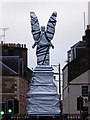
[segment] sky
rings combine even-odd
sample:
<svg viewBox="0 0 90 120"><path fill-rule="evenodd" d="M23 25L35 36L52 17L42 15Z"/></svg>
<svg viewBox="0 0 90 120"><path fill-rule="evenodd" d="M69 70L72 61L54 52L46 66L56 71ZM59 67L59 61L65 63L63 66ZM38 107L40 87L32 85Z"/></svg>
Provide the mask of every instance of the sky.
<svg viewBox="0 0 90 120"><path fill-rule="evenodd" d="M51 0L41 2L40 0L33 0L33 2L29 0L17 0L13 0L13 2L12 2L9 0L2 0L1 4L0 2L0 9L1 7L0 15L2 16L2 20L0 17L0 28L5 27L9 28L6 32L5 44L6 43L15 43L26 44L26 45L28 49L28 67L32 69L33 68L35 68L37 64L36 55L36 48L32 49L32 46L34 43L33 37L31 32L30 15L30 11L34 11L36 14L36 15L38 18L40 26L45 25L43 26L47 26L47 23L53 11L57 11L57 21L55 29L55 34L51 44L53 44L55 48L53 50L51 47L50 52L50 64L53 65L58 65L60 62L61 66L61 69L65 66L67 58L67 52L70 48L73 45L77 42L81 40L82 40L82 36L83 36L85 32L84 29L84 11L85 13L85 28L88 23L88 0L84 0L80 1L75 0L65 1L56 0L56 2ZM0 35L3 34L1 28L0 30Z"/></svg>

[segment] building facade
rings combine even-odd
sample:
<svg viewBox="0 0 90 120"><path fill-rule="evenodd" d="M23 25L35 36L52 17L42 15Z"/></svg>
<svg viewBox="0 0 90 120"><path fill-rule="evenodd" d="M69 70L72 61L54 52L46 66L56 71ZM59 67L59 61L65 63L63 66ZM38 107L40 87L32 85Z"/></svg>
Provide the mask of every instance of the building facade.
<svg viewBox="0 0 90 120"><path fill-rule="evenodd" d="M63 70L63 114L78 114L82 113L85 114L90 114L90 27L88 26L87 25L87 30L85 32L85 36L83 36L83 40L81 41L80 41L73 46L71 48L67 53L68 53L68 58L67 63L63 69L62 72Z"/></svg>
<svg viewBox="0 0 90 120"><path fill-rule="evenodd" d="M0 104L2 104L2 109L4 110L5 108L5 114L8 114L8 104L7 106L8 101L15 101L16 99L17 103L14 107L17 106L16 110L15 110L12 108L13 109L12 113L15 113L14 111L17 111L15 112L21 114L26 114L27 112L26 107L27 109L27 97L26 95L29 89L30 80L32 76L32 72L27 66L27 50L26 45L14 44L3 44L3 42L1 46L2 48L2 55L0 57L0 65L2 69L1 68L0 77L1 86L0 93Z"/></svg>

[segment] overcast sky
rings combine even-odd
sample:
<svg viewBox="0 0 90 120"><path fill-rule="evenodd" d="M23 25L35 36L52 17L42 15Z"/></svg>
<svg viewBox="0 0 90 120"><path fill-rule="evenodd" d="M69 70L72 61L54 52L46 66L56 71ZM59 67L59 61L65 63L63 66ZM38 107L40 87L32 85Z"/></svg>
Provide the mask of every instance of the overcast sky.
<svg viewBox="0 0 90 120"><path fill-rule="evenodd" d="M66 1L62 2L53 2L49 0L51 2L34 2L36 1L32 2L16 2L16 0L13 1L13 3L9 2L5 2L5 0L0 5L1 8L2 6L2 12L0 12L0 16L2 13L2 25L0 22L0 27L6 27L10 28L6 31L6 37L5 42L8 43L17 43L26 44L28 49L28 65L30 68L34 68L35 67L37 62L36 57L36 49L32 49L32 46L34 42L31 32L30 17L30 11L34 11L36 14L38 18L40 25L47 25L48 20L50 17L53 11L57 11L57 22L55 30L55 34L53 39L52 42L55 48L54 51L52 48L50 51L50 63L53 64L61 64L61 68L63 68L66 63L65 62L67 58L67 52L70 48L72 45L81 40L82 40L82 36L84 35L84 19L83 15L85 11L86 21L86 26L88 23L88 2L89 1L85 0L78 2L74 2L74 0L67 2ZM1 35L1 31L0 29L0 33Z"/></svg>

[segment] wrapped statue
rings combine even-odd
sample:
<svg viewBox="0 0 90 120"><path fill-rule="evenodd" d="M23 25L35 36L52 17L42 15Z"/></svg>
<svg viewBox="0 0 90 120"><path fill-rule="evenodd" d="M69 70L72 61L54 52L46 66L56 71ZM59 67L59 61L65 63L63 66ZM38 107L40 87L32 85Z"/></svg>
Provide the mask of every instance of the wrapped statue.
<svg viewBox="0 0 90 120"><path fill-rule="evenodd" d="M54 79L54 74L52 66L49 65L49 53L50 47L54 48L54 47L51 42L52 38L53 39L55 31L56 20L57 14L56 12L53 12L48 22L46 30L44 26L41 26L41 30L40 28L38 20L34 12L30 12L31 22L31 28L33 36L35 42L33 46L32 47L34 48L36 46L37 65L33 71L33 73L31 81L30 88L27 94L28 100L27 112L29 115L48 116L60 115L60 96L57 92L57 88L54 82L53 77Z"/></svg>
<svg viewBox="0 0 90 120"><path fill-rule="evenodd" d="M37 47L36 52L37 60L37 64L40 65L49 65L49 50L51 46L54 50L54 47L51 42L52 38L53 39L55 31L56 20L57 14L58 13L54 12L53 13L50 18L47 25L46 32L45 30L45 26L41 26L41 31L40 28L39 24L38 19L34 12L30 12L31 22L31 28L33 37L35 41L34 45L32 47L33 49L36 45Z"/></svg>

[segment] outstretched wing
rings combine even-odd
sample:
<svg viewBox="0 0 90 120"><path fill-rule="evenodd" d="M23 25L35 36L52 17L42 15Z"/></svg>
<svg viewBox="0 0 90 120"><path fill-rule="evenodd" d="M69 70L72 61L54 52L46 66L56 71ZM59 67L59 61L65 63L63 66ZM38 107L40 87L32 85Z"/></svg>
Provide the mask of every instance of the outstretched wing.
<svg viewBox="0 0 90 120"><path fill-rule="evenodd" d="M38 40L40 36L40 28L39 24L38 19L34 12L30 12L31 22L31 31L33 35L33 37L36 43L37 41L38 43Z"/></svg>
<svg viewBox="0 0 90 120"><path fill-rule="evenodd" d="M57 12L53 12L48 22L46 30L46 36L49 41L51 41L53 38L55 31L55 27L57 20L56 22Z"/></svg>

